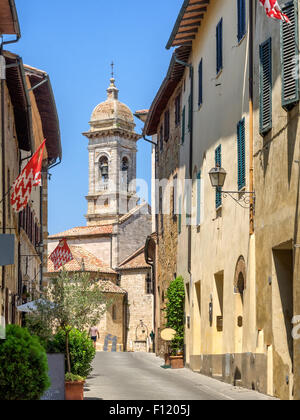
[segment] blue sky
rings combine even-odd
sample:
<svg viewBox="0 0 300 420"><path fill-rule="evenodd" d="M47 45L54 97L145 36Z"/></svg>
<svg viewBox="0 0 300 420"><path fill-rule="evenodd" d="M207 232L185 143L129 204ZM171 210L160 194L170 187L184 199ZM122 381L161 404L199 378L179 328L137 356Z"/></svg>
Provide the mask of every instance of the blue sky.
<svg viewBox="0 0 300 420"><path fill-rule="evenodd" d="M156 93L167 71L172 52L164 49L182 4L182 0L117 0L113 2L100 0L88 0L84 2L77 0L16 0L22 35L20 42L11 46L10 50L20 55L25 63L48 72L53 86L60 121L63 153L63 160L61 165L53 169L51 182L49 184L49 230L50 234L86 224L84 216L87 210L86 196L88 191L88 166L87 139L80 134L90 128L88 124L93 109L96 105L106 99L106 90L109 84L111 60L115 61L115 74L117 86L120 90L119 99L130 107L132 111L149 108ZM137 176L150 182L151 172L151 146L140 139L138 146ZM142 124L137 121L137 131L141 132Z"/></svg>

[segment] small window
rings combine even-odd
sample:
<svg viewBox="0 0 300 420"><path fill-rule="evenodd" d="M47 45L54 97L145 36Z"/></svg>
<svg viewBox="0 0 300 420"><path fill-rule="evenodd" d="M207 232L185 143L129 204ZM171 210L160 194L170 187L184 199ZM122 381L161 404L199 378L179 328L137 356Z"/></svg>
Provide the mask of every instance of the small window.
<svg viewBox="0 0 300 420"><path fill-rule="evenodd" d="M270 38L260 45L260 134L264 136L271 130L272 126L272 39Z"/></svg>
<svg viewBox="0 0 300 420"><path fill-rule="evenodd" d="M165 112L164 117L164 139L167 143L168 142L170 133L170 114L169 110Z"/></svg>
<svg viewBox="0 0 300 420"><path fill-rule="evenodd" d="M164 133L163 128L163 124L160 128L160 150L162 153L163 149L163 131Z"/></svg>
<svg viewBox="0 0 300 420"><path fill-rule="evenodd" d="M216 59L217 63L216 68L217 76L219 73L223 68L223 19L221 19L217 26L216 31Z"/></svg>
<svg viewBox="0 0 300 420"><path fill-rule="evenodd" d="M113 321L116 321L117 317L117 310L116 305L113 305L112 310L112 317Z"/></svg>
<svg viewBox="0 0 300 420"><path fill-rule="evenodd" d="M180 195L179 199L178 208L178 233L181 234L182 230L182 198Z"/></svg>
<svg viewBox="0 0 300 420"><path fill-rule="evenodd" d="M239 42L242 40L246 33L246 0L237 0L238 21L238 36L237 34L238 42Z"/></svg>
<svg viewBox="0 0 300 420"><path fill-rule="evenodd" d="M198 98L198 107L202 107L201 106L203 103L203 61L202 58L199 64L198 73L198 81L199 85Z"/></svg>

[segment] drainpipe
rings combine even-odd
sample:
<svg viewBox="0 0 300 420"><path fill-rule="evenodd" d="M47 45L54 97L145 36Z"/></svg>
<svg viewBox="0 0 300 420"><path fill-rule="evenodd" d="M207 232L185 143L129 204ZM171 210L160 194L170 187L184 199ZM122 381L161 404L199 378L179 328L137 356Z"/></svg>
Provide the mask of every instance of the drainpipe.
<svg viewBox="0 0 300 420"><path fill-rule="evenodd" d="M191 181L193 178L193 117L194 111L193 107L194 97L194 70L192 64L190 64L178 59L175 54L175 60L177 63L189 68L190 70L190 80L191 110L188 111L191 113L190 128L190 133L189 154L189 176ZM192 278L191 265L192 243L192 233L191 218L190 223L188 227L188 271L190 275L190 281ZM190 191L190 203L192 203L192 191Z"/></svg>
<svg viewBox="0 0 300 420"><path fill-rule="evenodd" d="M249 0L249 27L250 25L249 34L249 166L250 170L249 179L249 185L250 191L254 191L254 170L253 155L254 134L253 126L254 128L253 113L253 80L254 72L253 68L254 46L254 30L253 26L254 22L253 15L253 0ZM250 235L253 235L255 230L254 223L254 211L255 199L252 193L250 196L250 216L249 214L250 222Z"/></svg>

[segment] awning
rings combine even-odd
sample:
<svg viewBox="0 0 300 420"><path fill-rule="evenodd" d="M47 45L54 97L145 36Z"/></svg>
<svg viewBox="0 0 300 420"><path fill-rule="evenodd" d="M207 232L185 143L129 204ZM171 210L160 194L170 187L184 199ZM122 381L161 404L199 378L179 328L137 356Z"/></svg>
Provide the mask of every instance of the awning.
<svg viewBox="0 0 300 420"><path fill-rule="evenodd" d="M40 300L33 301L17 307L17 309L19 312L28 313L35 312L38 308L37 304L45 302L43 300L39 299ZM51 302L48 302L50 306L54 307L54 304L51 304Z"/></svg>

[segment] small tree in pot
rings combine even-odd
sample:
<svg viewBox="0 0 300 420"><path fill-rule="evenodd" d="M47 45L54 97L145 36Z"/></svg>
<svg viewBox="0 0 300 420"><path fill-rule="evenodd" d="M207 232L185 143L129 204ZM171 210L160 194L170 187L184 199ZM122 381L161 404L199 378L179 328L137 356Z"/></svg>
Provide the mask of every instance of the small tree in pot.
<svg viewBox="0 0 300 420"><path fill-rule="evenodd" d="M185 296L184 279L180 276L171 282L167 292L167 297L168 301L166 307L167 324L167 328L171 328L176 331L176 335L172 342L171 346L172 354L170 358L172 367L183 367L183 357L184 335L184 308Z"/></svg>
<svg viewBox="0 0 300 420"><path fill-rule="evenodd" d="M69 340L71 332L77 329L81 331L88 329L93 325L98 324L103 315L107 310L109 304L104 295L102 288L96 280L92 280L89 274L84 272L76 273L71 275L65 271L62 271L57 278L54 278L48 288L45 289L41 298L36 304L37 307L35 311L27 315L27 324L30 329L38 325L39 327L44 326L44 330L56 332L62 330L64 335L65 341L66 366L67 378L66 384L69 385L72 378L79 379L73 376L71 366ZM83 386L85 378L82 378L82 391L79 399L82 399L83 393ZM78 388L78 379L75 384Z"/></svg>

